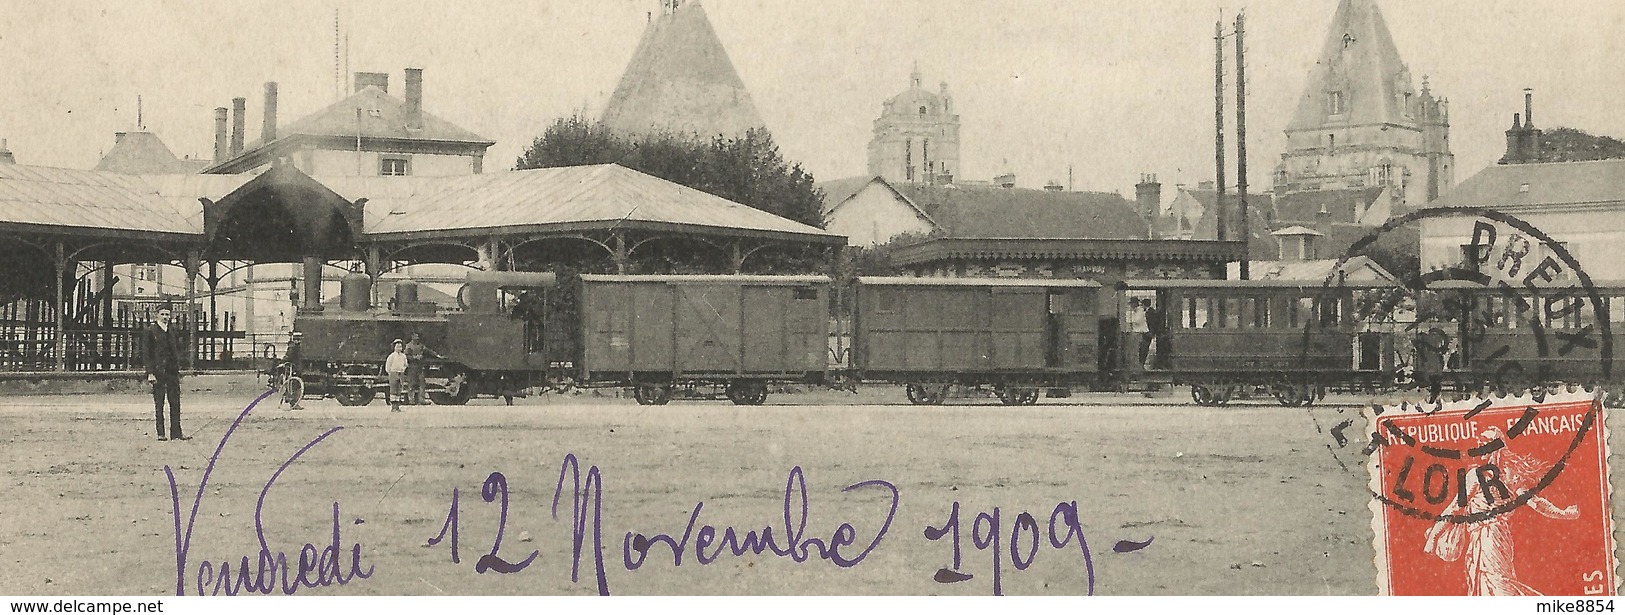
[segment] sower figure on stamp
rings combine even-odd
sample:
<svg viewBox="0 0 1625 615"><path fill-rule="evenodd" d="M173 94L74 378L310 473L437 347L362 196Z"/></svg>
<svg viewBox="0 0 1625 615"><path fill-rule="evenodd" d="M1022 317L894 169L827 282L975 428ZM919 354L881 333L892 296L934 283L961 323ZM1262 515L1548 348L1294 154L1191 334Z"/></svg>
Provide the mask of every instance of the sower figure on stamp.
<svg viewBox="0 0 1625 615"><path fill-rule="evenodd" d="M180 367L186 342L181 333L171 326L171 308L164 306L157 311L154 322L142 332L142 354L148 383L150 384L155 407L156 432L158 440L190 440L183 433L180 420ZM168 437L166 433L164 406L167 397L169 408Z"/></svg>
<svg viewBox="0 0 1625 615"><path fill-rule="evenodd" d="M1429 530L1423 550L1445 561L1464 560L1468 595L1530 596L1542 594L1517 578L1511 520L1526 508L1548 518L1560 520L1574 520L1580 517L1578 506L1560 508L1539 494L1531 494L1525 507L1495 513L1495 504L1506 502L1533 489L1547 469L1539 460L1501 448L1488 456L1488 467L1498 468L1500 482L1485 482L1468 480L1464 507L1454 498ZM1504 438L1503 432L1497 426L1489 426L1476 439L1481 446ZM1464 523L1448 519L1455 515L1476 515L1483 519ZM1540 545L1536 548L1560 550L1558 545Z"/></svg>
<svg viewBox="0 0 1625 615"><path fill-rule="evenodd" d="M410 405L423 405L425 401L425 388L426 356L438 359L443 358L426 346L421 339L421 334L414 332L411 336L411 341L405 345L405 353L407 357L406 378L410 396Z"/></svg>

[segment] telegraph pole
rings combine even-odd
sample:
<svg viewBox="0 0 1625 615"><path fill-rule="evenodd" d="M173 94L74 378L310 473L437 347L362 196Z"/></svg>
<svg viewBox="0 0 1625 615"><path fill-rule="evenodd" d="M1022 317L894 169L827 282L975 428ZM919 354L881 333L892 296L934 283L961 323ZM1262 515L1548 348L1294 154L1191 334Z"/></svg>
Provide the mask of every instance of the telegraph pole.
<svg viewBox="0 0 1625 615"><path fill-rule="evenodd" d="M1216 130L1215 137L1216 179L1215 183L1216 191L1214 219L1216 223L1216 237L1220 242L1227 239L1225 198L1226 194L1225 157L1224 99L1225 95L1224 82L1224 36L1222 18L1215 25L1215 114Z"/></svg>
<svg viewBox="0 0 1625 615"><path fill-rule="evenodd" d="M1236 107L1237 141L1238 206L1240 217L1241 239L1243 243L1243 250L1239 270L1239 278L1246 281L1250 276L1250 240L1251 232L1249 215L1246 140L1245 90L1246 86L1244 50L1244 13L1238 13L1235 22L1236 70L1237 74L1236 87L1237 103Z"/></svg>

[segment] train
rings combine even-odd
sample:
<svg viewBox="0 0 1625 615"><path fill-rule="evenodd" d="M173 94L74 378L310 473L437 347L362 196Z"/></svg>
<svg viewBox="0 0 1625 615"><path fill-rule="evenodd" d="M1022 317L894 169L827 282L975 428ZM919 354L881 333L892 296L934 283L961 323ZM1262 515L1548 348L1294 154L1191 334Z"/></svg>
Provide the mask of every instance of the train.
<svg viewBox="0 0 1625 615"><path fill-rule="evenodd" d="M1284 406L1309 406L1330 392L1378 392L1420 387L1452 391L1616 384L1609 361L1616 338L1608 306L1625 307L1625 284L1603 284L1587 295L1567 297L1582 308L1556 313L1548 302L1513 299L1519 290L1443 282L1415 291L1391 282L1157 279L1106 284L1074 279L863 277L842 281L819 275L579 275L566 285L551 272L469 272L453 309L417 302L411 283L401 283L388 307L371 305L370 277L356 273L344 279L338 309L299 312L293 324L302 346L290 369L307 397L330 397L345 405L366 405L388 389L381 369L391 341L419 335L438 357L427 365L427 393L437 405L461 405L478 396L511 399L538 388L614 387L628 390L640 405L664 405L675 397L712 397L743 405L762 405L775 387L794 384L848 388L877 383L899 385L911 404L930 405L970 392L1019 406L1080 391L1135 391L1187 387L1195 404L1220 407L1239 397L1271 397ZM1555 339L1586 337L1555 353Z"/></svg>

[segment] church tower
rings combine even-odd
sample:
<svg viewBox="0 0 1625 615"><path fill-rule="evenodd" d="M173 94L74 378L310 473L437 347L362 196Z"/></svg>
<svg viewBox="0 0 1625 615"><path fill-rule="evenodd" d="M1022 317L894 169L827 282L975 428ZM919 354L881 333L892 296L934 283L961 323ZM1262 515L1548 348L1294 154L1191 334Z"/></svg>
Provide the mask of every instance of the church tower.
<svg viewBox="0 0 1625 615"><path fill-rule="evenodd" d="M703 138L743 136L749 130L767 128L698 0L661 0L661 14L653 15L634 54L604 110L602 120L611 129L624 134L674 133L696 135Z"/></svg>
<svg viewBox="0 0 1625 615"><path fill-rule="evenodd" d="M909 89L885 101L881 116L873 122L873 136L868 148L868 173L894 183L951 184L955 174L959 172L959 116L954 113L952 99L945 81L937 92L928 91L922 85L921 74L917 64L911 74Z"/></svg>
<svg viewBox="0 0 1625 615"><path fill-rule="evenodd" d="M1454 158L1450 151L1448 101L1433 94L1425 77L1418 92L1408 67L1403 63L1375 0L1340 0L1318 60L1312 70L1286 133L1289 143L1275 174L1275 190L1278 195L1310 191L1386 187L1388 211L1396 215L1422 206L1453 184Z"/></svg>

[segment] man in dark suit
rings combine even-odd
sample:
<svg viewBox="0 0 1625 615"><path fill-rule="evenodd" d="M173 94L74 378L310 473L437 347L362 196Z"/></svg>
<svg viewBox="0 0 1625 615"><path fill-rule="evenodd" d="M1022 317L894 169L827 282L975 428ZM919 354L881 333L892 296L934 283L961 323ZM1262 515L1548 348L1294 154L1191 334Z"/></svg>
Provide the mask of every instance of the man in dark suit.
<svg viewBox="0 0 1625 615"><path fill-rule="evenodd" d="M142 352L148 381L152 388L152 394L155 406L156 430L158 440L190 440L183 434L180 421L180 367L186 342L182 334L170 324L172 311L168 306L158 309L155 321L144 330L142 340ZM167 438L164 417L164 401L167 396L170 412Z"/></svg>

